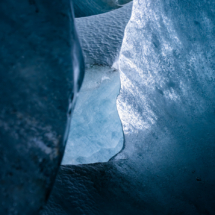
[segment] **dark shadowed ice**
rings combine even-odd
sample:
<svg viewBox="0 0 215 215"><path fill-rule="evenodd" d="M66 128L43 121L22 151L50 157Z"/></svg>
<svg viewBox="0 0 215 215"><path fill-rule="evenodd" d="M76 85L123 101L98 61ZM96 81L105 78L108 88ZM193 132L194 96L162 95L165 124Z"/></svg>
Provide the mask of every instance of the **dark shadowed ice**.
<svg viewBox="0 0 215 215"><path fill-rule="evenodd" d="M73 99L80 87L83 77L83 58L74 25L70 2L66 0L59 1L55 0L49 1L37 0L27 1L0 0L0 7L0 124L0 215L31 215L36 214L47 199L61 161L67 137L65 131L70 129L65 125L70 124L70 116L72 111Z"/></svg>

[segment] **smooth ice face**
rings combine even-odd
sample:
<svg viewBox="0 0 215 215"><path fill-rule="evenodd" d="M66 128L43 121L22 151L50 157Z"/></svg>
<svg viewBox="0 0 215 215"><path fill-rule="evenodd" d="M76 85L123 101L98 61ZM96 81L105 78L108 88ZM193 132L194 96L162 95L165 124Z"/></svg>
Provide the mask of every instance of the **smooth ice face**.
<svg viewBox="0 0 215 215"><path fill-rule="evenodd" d="M67 136L68 125L71 118L71 110L76 93L80 88L84 73L84 63L82 53L74 24L70 1L60 1L56 0L48 1L30 1L22 0L18 1L8 0L0 0L0 62L0 170L0 214L23 214L21 215L37 214L46 201L51 189L62 158Z"/></svg>
<svg viewBox="0 0 215 215"><path fill-rule="evenodd" d="M70 128L70 132L64 156L62 164L74 164L91 163L108 161L109 159L120 151L123 145L123 137L122 128L116 107L116 98L119 92L120 84L119 72L108 67L100 66L94 66L87 69L86 72L84 82L77 101L76 106L74 111Z"/></svg>

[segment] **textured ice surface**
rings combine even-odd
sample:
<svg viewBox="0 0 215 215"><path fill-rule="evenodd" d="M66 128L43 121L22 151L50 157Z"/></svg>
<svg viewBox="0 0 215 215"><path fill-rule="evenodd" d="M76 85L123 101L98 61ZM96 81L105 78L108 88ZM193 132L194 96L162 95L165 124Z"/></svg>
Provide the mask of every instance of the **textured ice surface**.
<svg viewBox="0 0 215 215"><path fill-rule="evenodd" d="M119 60L121 84L121 91L118 99L117 104L125 135L126 143L126 148L120 158L132 153L139 148L141 139L141 145L149 147L143 140L150 137L150 141L157 138L156 142L169 143L179 142L178 131L184 137L193 139L187 133L182 133L189 130L202 129L203 124L198 128L194 128L201 120L210 122L208 116L213 117L214 103L215 94L214 91L215 85L214 81L215 73L214 69L215 37L214 18L215 2L205 3L199 0L197 5L192 1L176 3L174 0L171 4L152 2L148 0L146 1L135 1L132 16L126 28L126 33L124 38ZM192 140L186 144L193 145Z"/></svg>
<svg viewBox="0 0 215 215"><path fill-rule="evenodd" d="M75 166L63 166L60 171L50 200L43 214L81 214L126 215L135 214L139 215L182 214L215 214L215 93L215 1L179 0L134 0L132 16L126 28L119 63L121 83L121 91L117 100L119 112L125 135L125 149L111 161L101 164Z"/></svg>
<svg viewBox="0 0 215 215"><path fill-rule="evenodd" d="M70 164L91 163L108 161L109 159L120 151L123 145L123 137L121 124L116 107L116 97L118 96L120 87L120 81L119 72L109 67L99 66L94 66L87 69L86 72L84 82L79 95L73 115L69 136L62 164Z"/></svg>
<svg viewBox="0 0 215 215"><path fill-rule="evenodd" d="M132 6L132 2L127 4L121 8L110 12L98 15L88 17L78 18L76 20L76 25L80 40L86 64L108 65L111 66L114 62L118 56L117 56L120 50L124 33L125 27L129 20L131 15Z"/></svg>
<svg viewBox="0 0 215 215"><path fill-rule="evenodd" d="M124 4L129 2L132 0L80 0L74 0L72 1L74 8L75 17L82 17L95 15L103 13L119 8Z"/></svg>

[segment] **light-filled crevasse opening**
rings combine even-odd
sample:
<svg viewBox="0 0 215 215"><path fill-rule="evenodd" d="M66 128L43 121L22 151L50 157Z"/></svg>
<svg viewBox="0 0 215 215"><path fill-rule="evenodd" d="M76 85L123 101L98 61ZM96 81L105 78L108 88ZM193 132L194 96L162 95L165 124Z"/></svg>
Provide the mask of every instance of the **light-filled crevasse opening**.
<svg viewBox="0 0 215 215"><path fill-rule="evenodd" d="M86 71L84 81L74 110L70 127L69 135L62 163L63 165L70 164L84 164L100 162L106 162L115 157L123 148L124 139L122 125L119 117L116 103L119 93L121 85L119 72L117 64L120 50L122 43L125 28L130 18L132 9L132 2L131 2L118 9L105 13L86 17L76 18L76 26L85 60ZM126 0L122 0L118 2L125 3L128 1Z"/></svg>
<svg viewBox="0 0 215 215"><path fill-rule="evenodd" d="M106 162L120 151L123 146L123 134L121 122L117 110L116 103L116 99L119 93L120 87L120 82L119 71L113 68L106 66L93 65L86 68L85 78L77 100L76 106L73 113L68 140L62 163L63 165L70 164L83 164L101 162Z"/></svg>

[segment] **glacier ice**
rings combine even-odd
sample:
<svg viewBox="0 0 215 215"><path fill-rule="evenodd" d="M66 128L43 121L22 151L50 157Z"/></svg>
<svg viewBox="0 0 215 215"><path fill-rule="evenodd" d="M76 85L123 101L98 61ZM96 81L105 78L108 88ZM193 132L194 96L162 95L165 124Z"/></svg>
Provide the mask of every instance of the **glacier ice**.
<svg viewBox="0 0 215 215"><path fill-rule="evenodd" d="M63 214L102 214L107 215L112 214L116 215L133 214L141 215L162 214L190 214L194 215L203 214L215 214L215 94L215 1L191 0L172 1L160 0L134 0L131 19L126 27L119 59L119 64L121 88L117 103L120 118L123 126L125 142L123 150L109 162L86 165L73 166L67 165L61 167L52 194L46 207L40 214L44 215L56 213Z"/></svg>
<svg viewBox="0 0 215 215"><path fill-rule="evenodd" d="M72 15L70 1L60 1L56 0L48 1L30 1L22 0L18 1L8 0L0 0L0 96L0 209L0 215L20 215L38 214L40 209L45 203L48 197L58 170L63 155L66 139L65 133L67 121L70 122L70 111L67 116L68 105L73 103L72 98L76 96L76 92L80 87L84 71L84 64L81 50L74 24L73 13ZM74 73L77 80L74 79Z"/></svg>
<svg viewBox="0 0 215 215"><path fill-rule="evenodd" d="M103 162L107 161L121 150L123 145L123 137L121 124L116 107L116 98L119 94L120 84L119 72L118 71L107 66L91 66L86 69L85 78L75 106L71 123L69 135L62 163L63 165L72 164Z"/></svg>
<svg viewBox="0 0 215 215"><path fill-rule="evenodd" d="M86 64L95 65L93 64L111 66L116 60L118 56L121 46L123 38L125 27L130 19L132 7L132 2L131 2L120 8L110 12L98 15L87 17L80 18L76 18L76 24L77 30L82 48Z"/></svg>
<svg viewBox="0 0 215 215"><path fill-rule="evenodd" d="M81 0L83 1L78 0L74 0L72 1L74 8L75 17L85 17L99 14L108 12L115 9L119 8L125 4L131 1L132 0Z"/></svg>
<svg viewBox="0 0 215 215"><path fill-rule="evenodd" d="M161 135L166 139L161 141L167 143L167 136L181 129L190 130L195 123L198 124L200 119L207 121L207 116L213 113L215 95L212 93L214 89L214 61L213 61L215 45L214 40L214 23L213 19L214 3L204 3L199 0L198 7L192 0L187 3L179 3L173 2L169 4L147 1L139 2L135 1L131 19L128 24L126 33L124 38L119 60L121 83L121 90L120 95L117 101L117 105L122 122L125 135L125 140L126 148L120 157L135 150L136 140L138 148L140 139L144 140L148 135L152 135L152 129L154 137L150 136L150 140ZM174 136L168 139L173 142Z"/></svg>

